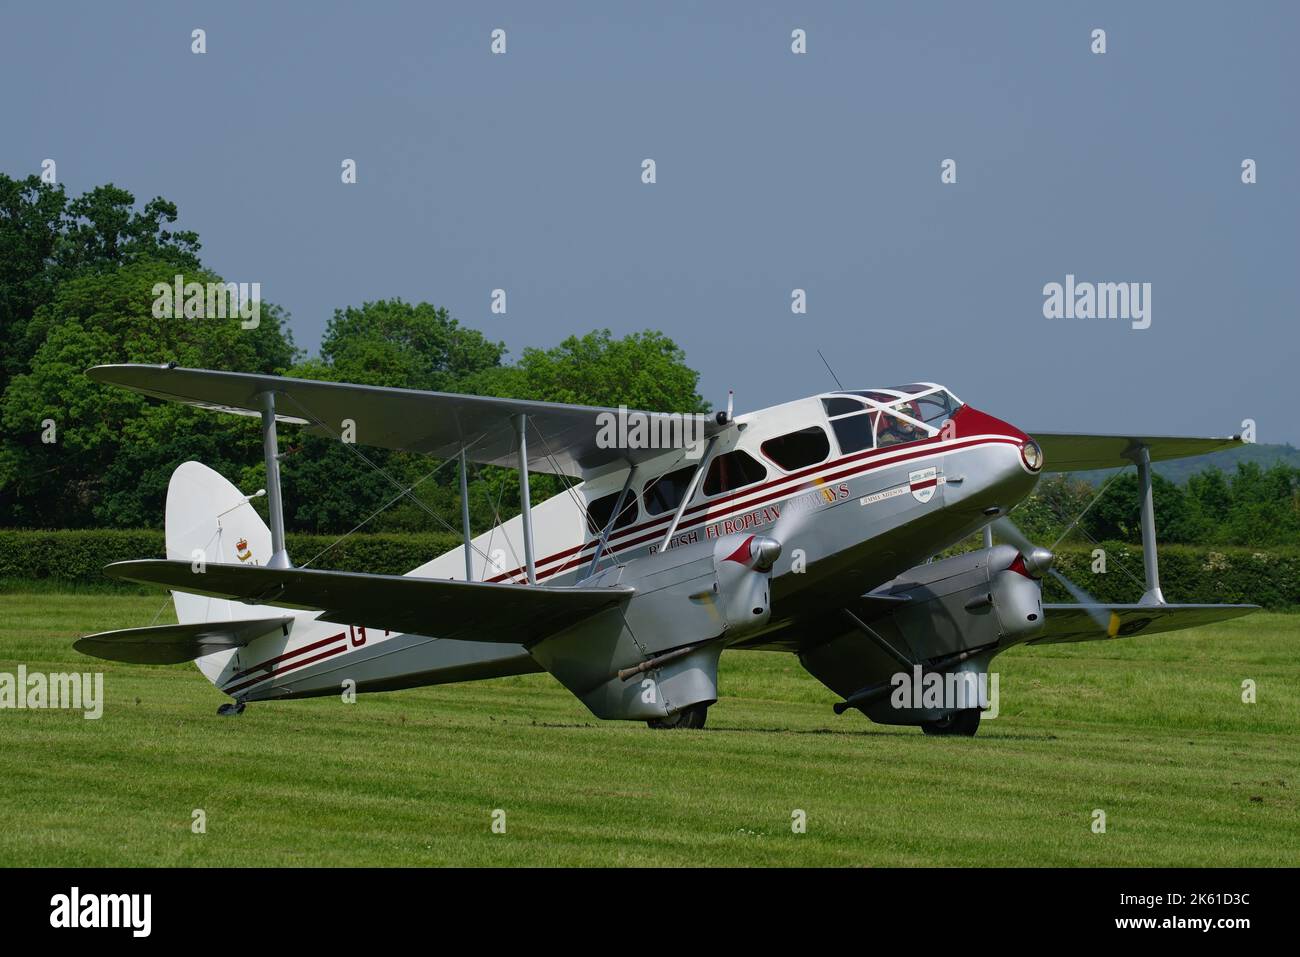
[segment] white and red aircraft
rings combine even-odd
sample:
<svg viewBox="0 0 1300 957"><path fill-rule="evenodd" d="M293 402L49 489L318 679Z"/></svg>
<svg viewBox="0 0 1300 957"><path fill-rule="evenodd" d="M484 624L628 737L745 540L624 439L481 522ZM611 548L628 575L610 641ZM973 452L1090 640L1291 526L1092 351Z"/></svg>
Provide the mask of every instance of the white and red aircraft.
<svg viewBox="0 0 1300 957"><path fill-rule="evenodd" d="M172 588L179 624L98 634L79 639L76 648L101 658L140 663L196 662L205 676L234 700L220 711L238 714L251 701L386 690L547 671L601 718L643 720L655 727L700 727L718 694L718 662L723 648L793 651L805 668L843 699L834 710L858 709L879 723L920 726L929 734L975 734L981 713L977 701L897 701L896 676L981 677L994 656L1017 644L1082 641L1174 630L1246 614L1258 606L1167 604L1159 587L1150 463L1230 447L1241 439L1028 433L963 403L946 388L928 383L818 395L735 417L726 412L707 418L385 388L163 366L113 365L91 368L90 377L154 397L262 419L270 528L239 489L201 463L185 462L171 477L166 509L166 558L109 565L108 575ZM518 468L521 514L487 533L471 536L467 507L462 507L463 545L399 577L293 567L285 548L276 423L292 423L310 432L459 462L463 491L466 461ZM1066 581L1079 604L1043 604L1039 579L1052 570L1052 554L1027 542L1004 517L1033 490L1041 472L1137 466L1147 592L1134 604L1100 605ZM528 472L554 473L578 483L534 508L529 501ZM1013 544L995 544L937 561L932 557L995 523Z"/></svg>

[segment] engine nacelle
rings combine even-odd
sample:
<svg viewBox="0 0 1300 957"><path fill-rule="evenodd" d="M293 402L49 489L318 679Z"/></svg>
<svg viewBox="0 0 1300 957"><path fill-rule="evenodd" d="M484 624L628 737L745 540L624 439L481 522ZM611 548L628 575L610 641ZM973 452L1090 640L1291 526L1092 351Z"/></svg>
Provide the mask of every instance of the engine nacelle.
<svg viewBox="0 0 1300 957"><path fill-rule="evenodd" d="M781 552L781 543L767 536L734 534L718 539L713 550L718 610L729 640L741 637L767 624L771 616L770 593L770 573Z"/></svg>
<svg viewBox="0 0 1300 957"><path fill-rule="evenodd" d="M780 553L780 543L764 536L735 534L713 540L682 546L605 569L587 584L628 584L637 590L625 608L610 609L529 649L534 659L584 702L600 718L645 720L664 717L687 707L717 700L717 662L724 646L768 624L771 614L770 572Z"/></svg>
<svg viewBox="0 0 1300 957"><path fill-rule="evenodd" d="M985 673L989 659L1004 649L1039 635L1044 627L1040 582L1030 574L1039 568L1017 561L1021 554L1013 546L1001 545L914 567L874 593L885 598L864 598L847 609L911 663L940 664L941 670ZM846 617L844 630L799 655L806 669L844 699L871 687L888 687L895 674L909 670ZM944 716L944 709L899 709L885 693L858 706L875 721L890 724L917 724Z"/></svg>

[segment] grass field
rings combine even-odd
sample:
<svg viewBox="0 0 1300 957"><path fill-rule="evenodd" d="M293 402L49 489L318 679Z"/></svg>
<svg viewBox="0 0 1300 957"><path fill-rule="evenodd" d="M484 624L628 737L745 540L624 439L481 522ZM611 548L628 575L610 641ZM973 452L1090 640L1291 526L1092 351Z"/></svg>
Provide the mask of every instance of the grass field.
<svg viewBox="0 0 1300 957"><path fill-rule="evenodd" d="M80 633L149 623L163 601L155 596L43 592L0 594L0 671L104 671L106 706L101 721L66 711L0 711L0 865L1075 865L1294 865L1300 862L1300 616L1264 614L1189 633L1014 651L999 658L1001 714L972 739L935 738L830 712L834 698L786 654L728 652L722 659L722 693L704 731L652 732L641 725L599 722L547 675L365 696L352 706L330 699L251 705L241 718L217 718L221 696L189 665L141 668L85 659L69 647ZM1257 682L1258 704L1242 704L1241 683ZM206 812L207 834L191 833L192 810ZM492 810L505 810L506 834L491 833ZM793 810L806 811L807 832L791 833ZM1091 831L1093 809L1107 813L1105 834Z"/></svg>

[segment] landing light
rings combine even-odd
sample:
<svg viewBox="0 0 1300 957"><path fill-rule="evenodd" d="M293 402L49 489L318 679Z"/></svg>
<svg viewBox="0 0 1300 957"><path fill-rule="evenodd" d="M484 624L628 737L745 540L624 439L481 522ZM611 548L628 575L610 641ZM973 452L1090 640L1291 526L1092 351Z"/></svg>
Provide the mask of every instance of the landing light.
<svg viewBox="0 0 1300 957"><path fill-rule="evenodd" d="M1043 463L1043 457L1041 449L1035 441L1029 440L1022 445L1021 450L1021 455L1026 467L1035 472L1039 471L1042 467Z"/></svg>

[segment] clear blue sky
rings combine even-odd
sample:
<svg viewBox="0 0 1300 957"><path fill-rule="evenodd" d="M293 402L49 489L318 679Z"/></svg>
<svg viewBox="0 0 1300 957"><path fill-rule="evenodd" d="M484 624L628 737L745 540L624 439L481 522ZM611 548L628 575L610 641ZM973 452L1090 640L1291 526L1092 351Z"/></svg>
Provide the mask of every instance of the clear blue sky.
<svg viewBox="0 0 1300 957"><path fill-rule="evenodd" d="M4 3L0 47L4 99L0 170L24 176L50 156L71 193L110 181L145 199L159 194L179 203L183 226L200 231L205 261L231 281L261 281L264 297L289 309L297 343L313 350L333 308L387 296L434 302L517 351L595 328L664 330L685 348L707 399L721 405L730 386L741 411L829 388L820 347L848 387L932 380L948 384L965 400L1030 428L1221 434L1254 417L1261 441L1300 441L1293 415L1300 322L1299 5L1276 3L485 3L481 4ZM1082 280L1152 282L1152 326L1044 319L1042 287L1070 273ZM808 315L790 314L792 288L808 290ZM505 287L509 314L492 316L489 294ZM340 183L343 158L359 162L359 184ZM1244 157L1258 161L1258 184L1239 182ZM489 33L506 29L508 53L491 55ZM808 54L790 53L794 27L808 31ZM958 183L940 184L940 162L957 160ZM192 29L206 29L208 53L190 53ZM640 183L641 161L656 159L658 183ZM1092 29L1106 29L1108 52L1090 53Z"/></svg>

